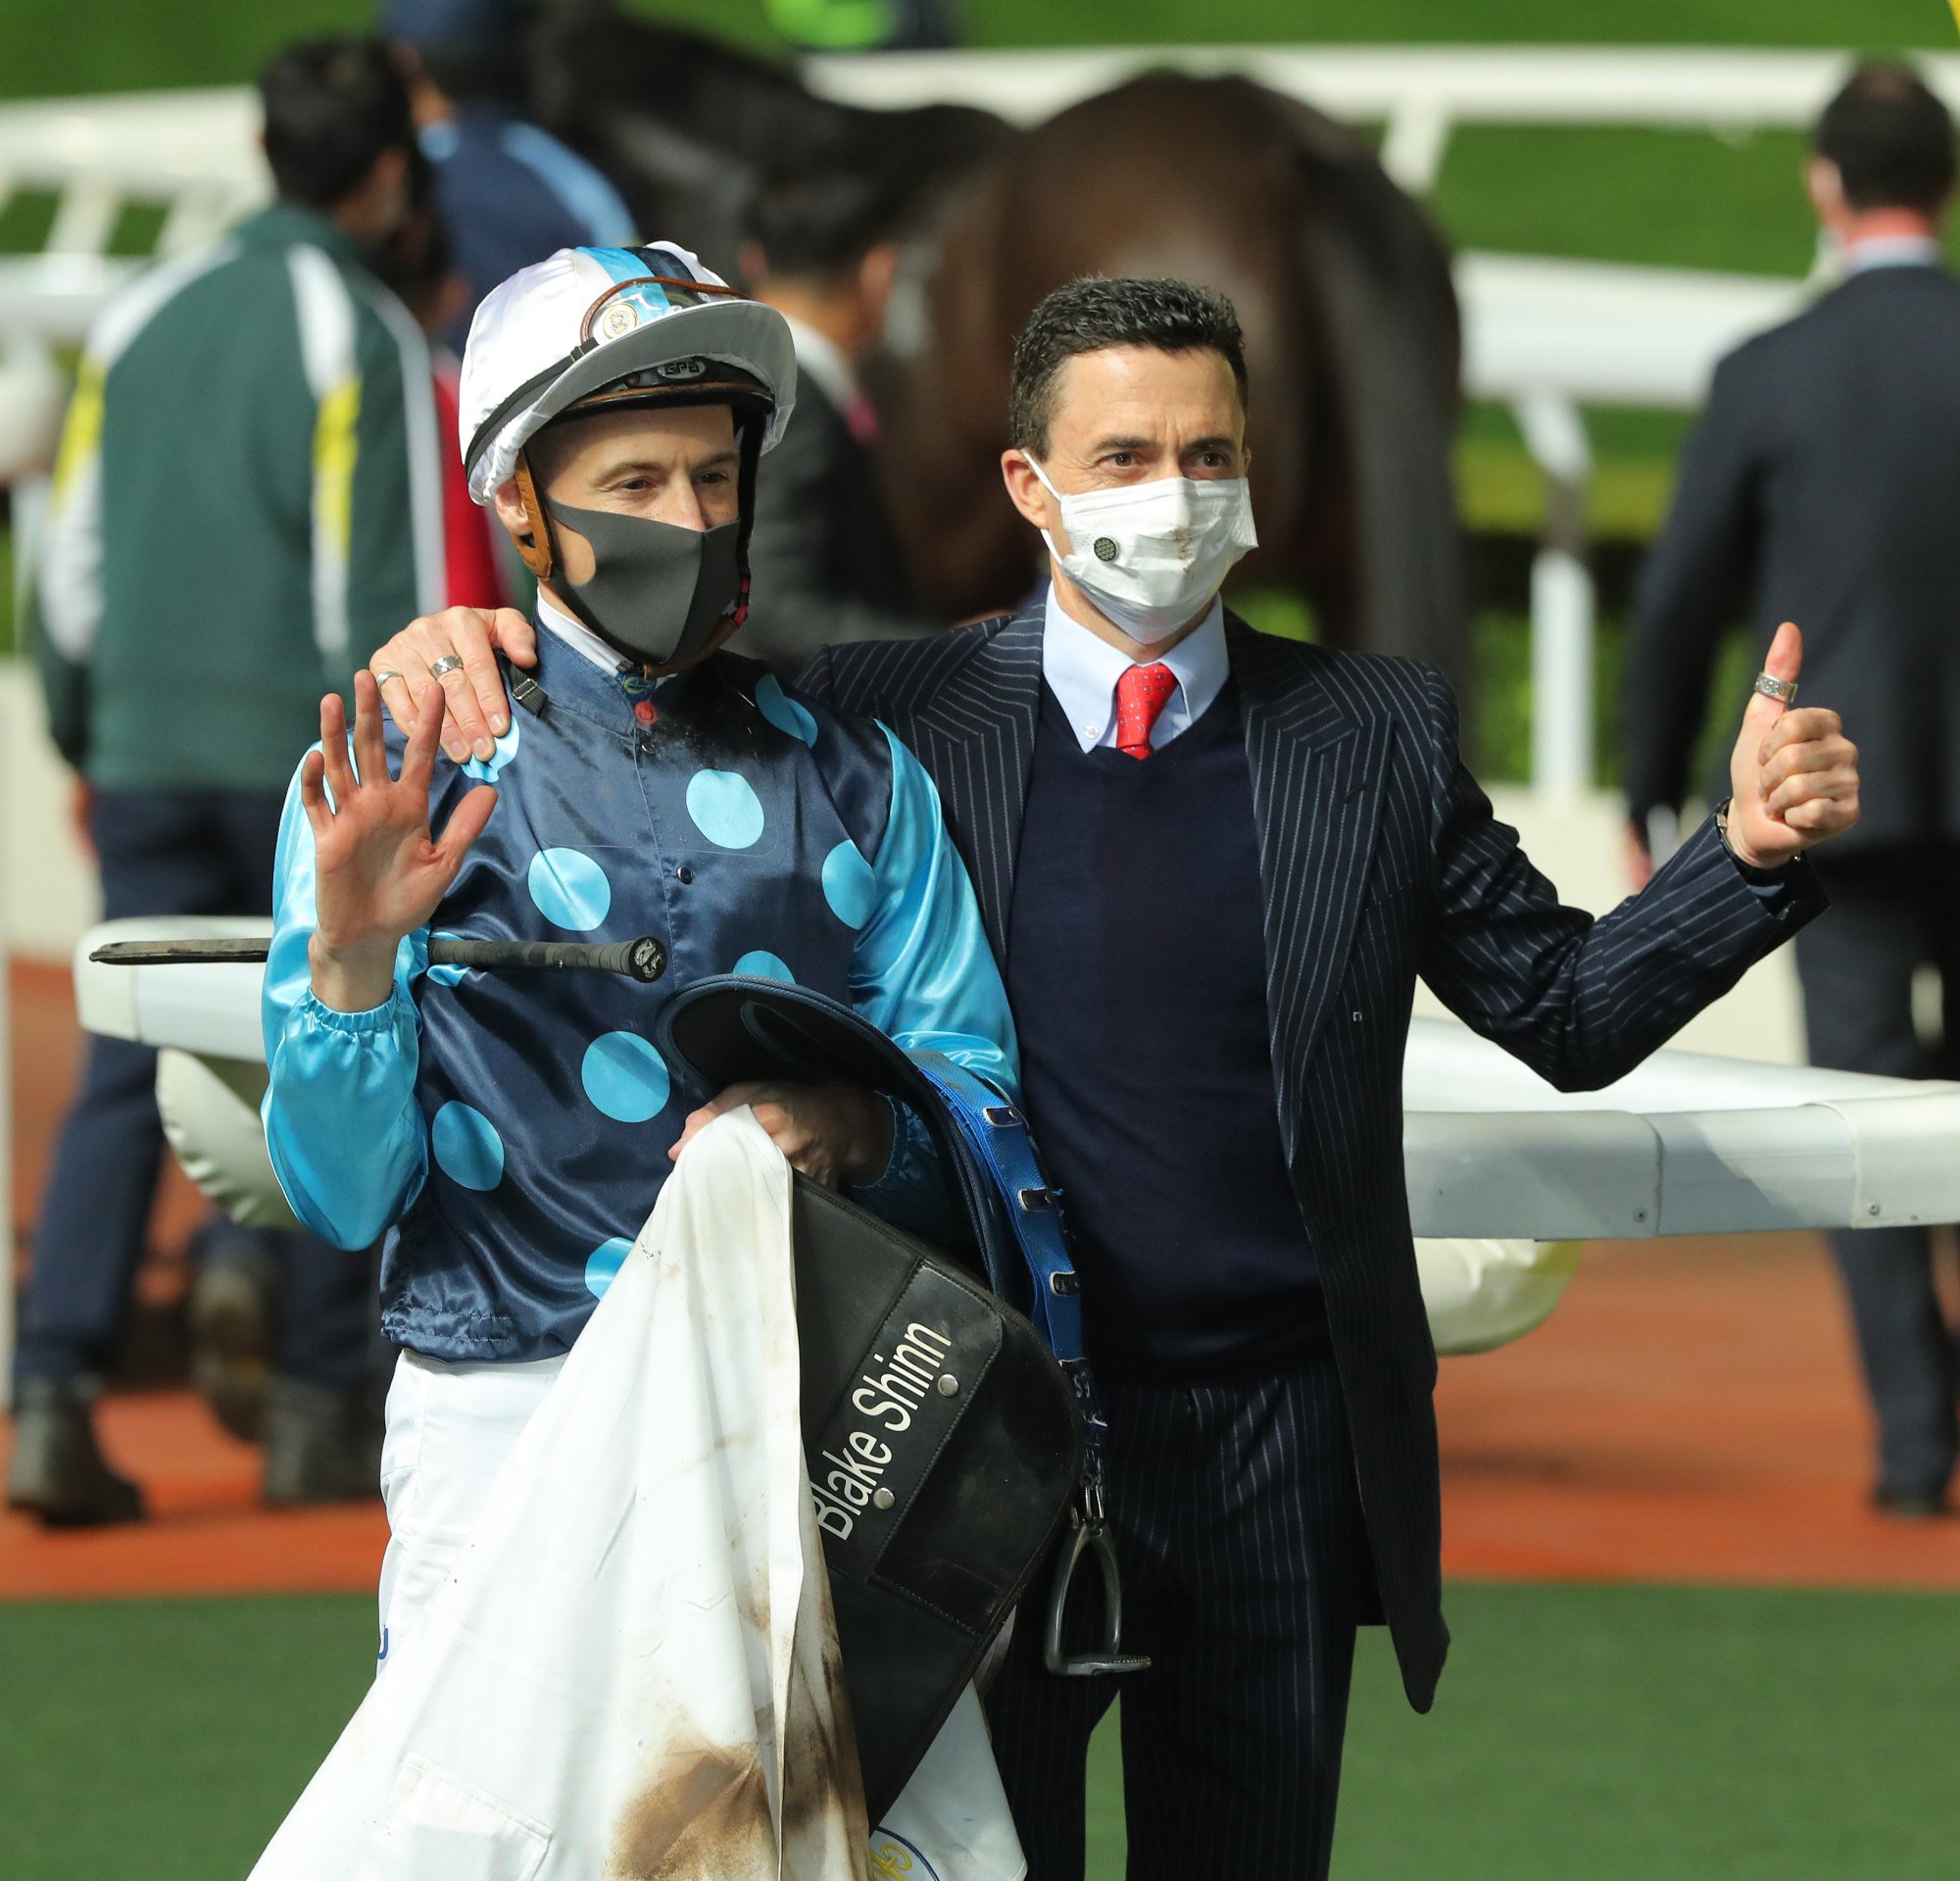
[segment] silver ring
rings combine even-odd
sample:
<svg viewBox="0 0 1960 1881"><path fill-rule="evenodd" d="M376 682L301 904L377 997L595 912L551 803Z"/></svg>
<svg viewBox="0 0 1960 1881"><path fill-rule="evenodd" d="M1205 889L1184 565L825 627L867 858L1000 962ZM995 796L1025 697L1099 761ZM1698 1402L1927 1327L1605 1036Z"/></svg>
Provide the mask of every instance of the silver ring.
<svg viewBox="0 0 1960 1881"><path fill-rule="evenodd" d="M441 656L431 664L430 672L438 681L450 672L461 669L465 664L464 660L458 655L452 652Z"/></svg>
<svg viewBox="0 0 1960 1881"><path fill-rule="evenodd" d="M383 686L390 680L403 680L403 675L399 670L388 668L386 669L376 669L373 674L378 687Z"/></svg>
<svg viewBox="0 0 1960 1881"><path fill-rule="evenodd" d="M1797 681L1784 681L1775 678L1765 671L1759 673L1753 683L1752 692L1775 699L1788 706L1793 703L1797 695L1798 685Z"/></svg>

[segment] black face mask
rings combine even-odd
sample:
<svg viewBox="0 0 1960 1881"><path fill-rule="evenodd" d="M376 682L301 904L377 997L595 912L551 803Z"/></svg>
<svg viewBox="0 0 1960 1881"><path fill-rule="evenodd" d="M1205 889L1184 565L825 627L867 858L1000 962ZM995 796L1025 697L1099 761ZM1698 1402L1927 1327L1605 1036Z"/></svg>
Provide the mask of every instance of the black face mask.
<svg viewBox="0 0 1960 1881"><path fill-rule="evenodd" d="M700 654L741 597L739 520L697 531L646 518L574 508L540 497L550 520L585 538L596 565L589 579L574 584L564 571L563 557L554 543L552 584L586 625L629 659L650 666L684 664Z"/></svg>

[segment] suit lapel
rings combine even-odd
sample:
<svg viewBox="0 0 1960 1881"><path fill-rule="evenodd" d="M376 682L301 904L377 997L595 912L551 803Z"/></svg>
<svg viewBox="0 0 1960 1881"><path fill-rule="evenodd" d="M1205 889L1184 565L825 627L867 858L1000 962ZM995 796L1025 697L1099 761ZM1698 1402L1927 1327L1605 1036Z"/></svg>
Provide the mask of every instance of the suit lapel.
<svg viewBox="0 0 1960 1881"><path fill-rule="evenodd" d="M937 689L909 726L914 751L937 782L945 815L966 862L995 959L1005 963L1014 867L1033 754L1040 700L1044 607L1039 604L1015 617Z"/></svg>
<svg viewBox="0 0 1960 1881"><path fill-rule="evenodd" d="M1282 1121L1291 1151L1299 1121L1304 1069L1345 967L1363 895L1380 813L1380 783L1393 730L1387 718L1356 718L1328 689L1309 651L1259 635L1234 621L1229 626L1232 667L1239 682L1260 857L1269 1005Z"/></svg>

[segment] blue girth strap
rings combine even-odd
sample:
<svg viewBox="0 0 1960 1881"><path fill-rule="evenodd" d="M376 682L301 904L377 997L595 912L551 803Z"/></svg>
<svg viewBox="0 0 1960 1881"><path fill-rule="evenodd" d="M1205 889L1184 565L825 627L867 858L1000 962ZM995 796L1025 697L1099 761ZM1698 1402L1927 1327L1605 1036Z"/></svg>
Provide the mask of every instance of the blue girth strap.
<svg viewBox="0 0 1960 1881"><path fill-rule="evenodd" d="M1079 1288L1063 1234L1058 1192L1047 1186L1023 1117L979 1078L938 1052L912 1052L909 1056L943 1099L949 1116L993 1178L1033 1285L1029 1315L1056 1360L1066 1367L1084 1363Z"/></svg>
<svg viewBox="0 0 1960 1881"><path fill-rule="evenodd" d="M1122 1603L1118 1567L1105 1521L1103 1494L1106 1424L1084 1350L1079 1286L1064 1237L1059 1192L1048 1186L1023 1117L984 1082L940 1053L914 1052L908 1055L942 1100L945 1114L993 1182L1032 1283L1028 1315L1062 1368L1076 1395L1084 1436L1083 1481L1068 1536L1059 1555L1045 1620L1044 1658L1050 1672L1062 1676L1085 1676L1143 1669L1150 1660L1121 1651ZM1063 1635L1072 1581L1085 1555L1094 1559L1103 1591L1104 1642L1100 1651L1073 1655L1064 1648Z"/></svg>

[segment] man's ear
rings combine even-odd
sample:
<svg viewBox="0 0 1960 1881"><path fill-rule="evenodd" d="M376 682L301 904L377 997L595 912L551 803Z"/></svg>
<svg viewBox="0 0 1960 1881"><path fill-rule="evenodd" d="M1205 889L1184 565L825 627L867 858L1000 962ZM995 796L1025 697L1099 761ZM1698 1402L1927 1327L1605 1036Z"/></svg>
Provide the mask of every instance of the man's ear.
<svg viewBox="0 0 1960 1881"><path fill-rule="evenodd" d="M1011 502L1024 520L1038 529L1046 529L1059 537L1059 516L1054 513L1053 499L1033 470L1024 451L1011 449L1003 454L1001 464L1004 482Z"/></svg>
<svg viewBox="0 0 1960 1881"><path fill-rule="evenodd" d="M370 172L370 177L377 189L389 193L405 189L410 160L407 148L400 146L390 146L379 153Z"/></svg>
<svg viewBox="0 0 1960 1881"><path fill-rule="evenodd" d="M1806 161L1803 173L1806 191L1818 219L1827 228L1835 226L1844 214L1846 207L1841 175L1835 162L1813 153Z"/></svg>
<svg viewBox="0 0 1960 1881"><path fill-rule="evenodd" d="M520 454L514 474L496 490L493 500L498 520L517 549L520 558L536 577L543 581L551 572L553 557L527 460Z"/></svg>
<svg viewBox="0 0 1960 1881"><path fill-rule="evenodd" d="M334 220L357 240L371 248L382 248L398 232L410 210L409 154L405 147L392 147L381 151L361 180L335 200L331 211Z"/></svg>

